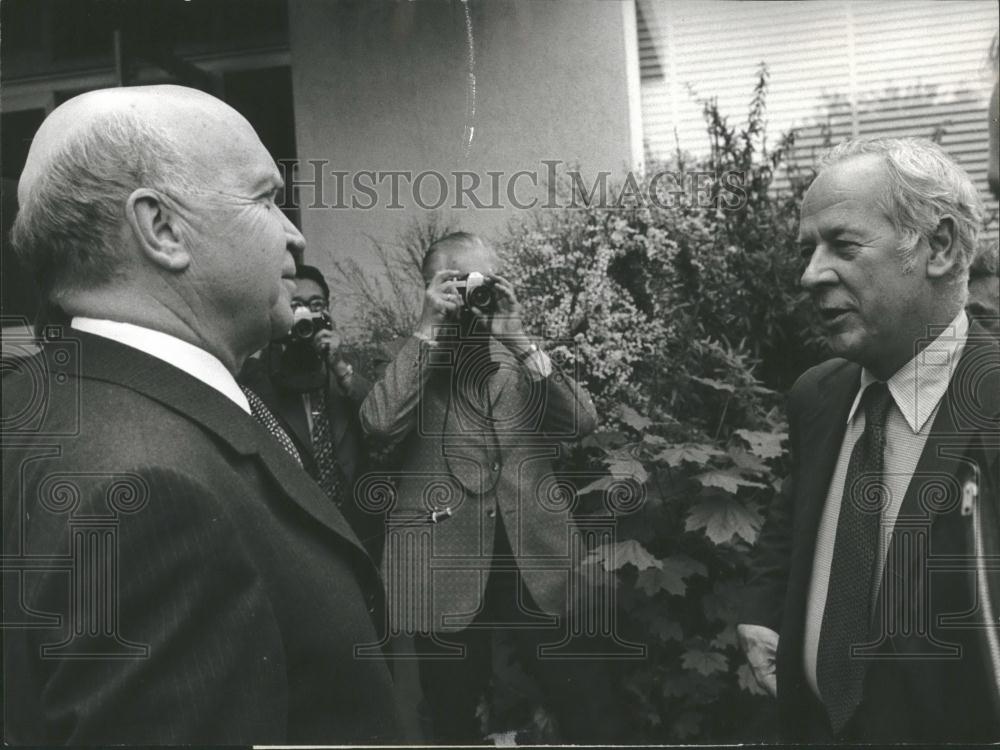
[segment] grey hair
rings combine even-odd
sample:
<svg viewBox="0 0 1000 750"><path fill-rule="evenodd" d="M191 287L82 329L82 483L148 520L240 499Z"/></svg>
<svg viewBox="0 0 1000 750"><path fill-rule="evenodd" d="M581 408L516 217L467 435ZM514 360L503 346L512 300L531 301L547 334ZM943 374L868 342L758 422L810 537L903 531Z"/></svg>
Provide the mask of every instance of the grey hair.
<svg viewBox="0 0 1000 750"><path fill-rule="evenodd" d="M889 188L879 201L880 206L904 238L900 250L906 271L913 269L915 248L920 239L930 237L944 216L950 216L955 224L959 264L952 277L953 281L964 281L975 254L984 211L981 198L967 173L938 145L926 139L910 138L860 138L846 141L831 149L821 161L820 172L832 165L856 156L871 154L881 157L887 168L889 179Z"/></svg>
<svg viewBox="0 0 1000 750"><path fill-rule="evenodd" d="M60 147L49 159L44 170L25 193L11 232L12 245L24 265L33 272L45 297L55 302L69 290L101 286L121 276L126 256L120 240L127 198L135 189L143 187L165 191L187 191L190 187L185 176L185 161L178 146L164 129L130 111L116 111L99 115L88 128Z"/></svg>

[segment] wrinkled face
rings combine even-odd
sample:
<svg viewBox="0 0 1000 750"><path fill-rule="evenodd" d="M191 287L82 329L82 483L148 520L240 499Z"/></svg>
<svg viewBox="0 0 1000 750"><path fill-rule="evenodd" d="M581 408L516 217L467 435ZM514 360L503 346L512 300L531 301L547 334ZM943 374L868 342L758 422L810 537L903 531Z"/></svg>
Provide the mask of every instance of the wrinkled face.
<svg viewBox="0 0 1000 750"><path fill-rule="evenodd" d="M802 207L798 241L808 265L800 280L817 306L828 344L835 354L859 363L875 372L893 372L911 357L915 331L919 335L920 319L918 312L920 296L928 292L921 267L926 241L922 239L915 250L916 264L912 271L905 271L900 248L905 241L880 206L878 199L883 193L888 178L880 157L865 154L831 166L817 178L807 192Z"/></svg>
<svg viewBox="0 0 1000 750"><path fill-rule="evenodd" d="M966 308L967 313L971 319L975 319L988 331L1000 340L1000 277L993 274L970 279L968 289L969 293Z"/></svg>
<svg viewBox="0 0 1000 750"><path fill-rule="evenodd" d="M215 314L230 322L232 336L239 342L252 342L250 350L261 347L273 337L288 332L292 323L291 296L295 288L293 250L304 248L304 238L274 202L283 182L274 162L247 122L235 115L207 123L197 192L186 201L192 205L188 222L194 234L192 241L192 266L195 283L203 284L205 295L211 298Z"/></svg>

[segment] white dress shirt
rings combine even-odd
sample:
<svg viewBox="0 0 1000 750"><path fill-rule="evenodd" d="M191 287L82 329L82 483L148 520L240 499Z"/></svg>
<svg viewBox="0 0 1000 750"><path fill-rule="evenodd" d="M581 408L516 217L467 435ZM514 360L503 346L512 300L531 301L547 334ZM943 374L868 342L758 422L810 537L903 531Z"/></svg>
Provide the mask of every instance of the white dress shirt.
<svg viewBox="0 0 1000 750"><path fill-rule="evenodd" d="M248 414L252 413L247 399L231 373L215 356L204 350L171 335L133 324L116 321L78 316L72 319L70 325L74 329L109 339L138 350L157 358L181 370L223 394Z"/></svg>
<svg viewBox="0 0 1000 750"><path fill-rule="evenodd" d="M953 372L966 342L969 324L964 309L937 338L886 381L894 404L888 413L884 459L884 479L888 489L888 501L882 513L877 574L876 580L880 582L892 533L901 505L933 424L933 419L946 392ZM804 657L806 678L818 697L817 660L821 626L826 603L841 504L849 461L854 445L865 429L865 414L859 407L865 387L878 380L870 372L862 369L859 390L848 416L848 422L818 528L812 576L807 604L804 638Z"/></svg>

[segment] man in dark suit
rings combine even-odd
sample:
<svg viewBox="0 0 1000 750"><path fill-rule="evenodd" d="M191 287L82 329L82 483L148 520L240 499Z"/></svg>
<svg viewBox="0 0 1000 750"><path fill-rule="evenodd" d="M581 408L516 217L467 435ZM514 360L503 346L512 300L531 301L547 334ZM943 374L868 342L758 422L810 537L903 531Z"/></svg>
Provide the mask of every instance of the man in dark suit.
<svg viewBox="0 0 1000 750"><path fill-rule="evenodd" d="M777 697L782 730L787 740L971 742L1000 739L1000 632L997 619L1000 597L1000 351L995 341L963 312L967 280L981 220L981 202L968 176L936 145L920 140L852 140L833 150L804 198L798 239L808 264L801 281L816 303L834 358L806 372L793 387L788 400L792 473L762 532L745 620L737 631L758 681Z"/></svg>
<svg viewBox="0 0 1000 750"><path fill-rule="evenodd" d="M459 232L441 239L429 248L423 268L426 290L421 321L414 335L394 344L360 412L364 430L378 444L393 446L394 463L399 466L390 529L384 561L392 633L413 633L420 662L420 678L436 741L452 744L482 741L477 707L492 674L491 639L498 630L514 634L559 721L563 737L572 741L609 741L620 728L615 715L593 709L602 665L537 654L539 645L556 645L567 631L574 560L574 524L568 503L554 501L552 459L559 454L558 442L579 439L594 429L596 418L591 398L528 337L521 323L516 295L509 282L496 274L498 259L492 248L475 235Z"/></svg>
<svg viewBox="0 0 1000 750"><path fill-rule="evenodd" d="M295 287L291 301L294 319L291 334L272 344L258 357L249 359L239 378L240 382L257 393L286 429L301 454L305 468L344 515L375 560L380 559L384 534L384 517L355 502L354 489L356 479L366 469L366 453L358 415L359 408L370 388L369 380L357 373L341 352L339 335L335 332L329 312L331 290L321 272L313 266L298 263L295 274Z"/></svg>
<svg viewBox="0 0 1000 750"><path fill-rule="evenodd" d="M5 740L17 744L110 744L386 743L398 738L390 672L376 651L358 659L355 647L376 642L383 603L376 567L338 510L302 469L296 450L257 397L240 389L234 377L248 356L291 325L292 252L302 252L304 239L273 202L282 182L276 166L245 119L214 97L187 88L159 86L96 91L71 99L48 116L33 141L19 186L20 210L13 233L18 252L35 270L48 300L65 312L68 325L50 328L40 356L5 362L3 406Z"/></svg>

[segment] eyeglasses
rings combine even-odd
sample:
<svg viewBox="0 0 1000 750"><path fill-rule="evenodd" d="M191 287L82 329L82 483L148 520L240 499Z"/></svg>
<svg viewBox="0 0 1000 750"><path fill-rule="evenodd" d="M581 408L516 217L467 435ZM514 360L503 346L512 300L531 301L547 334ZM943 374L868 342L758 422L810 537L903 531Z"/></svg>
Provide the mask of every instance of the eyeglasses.
<svg viewBox="0 0 1000 750"><path fill-rule="evenodd" d="M326 310L328 306L328 304L326 300L320 297L313 297L306 301L297 300L293 299L291 302L291 308L294 310L304 307L308 308L310 312L322 312Z"/></svg>

